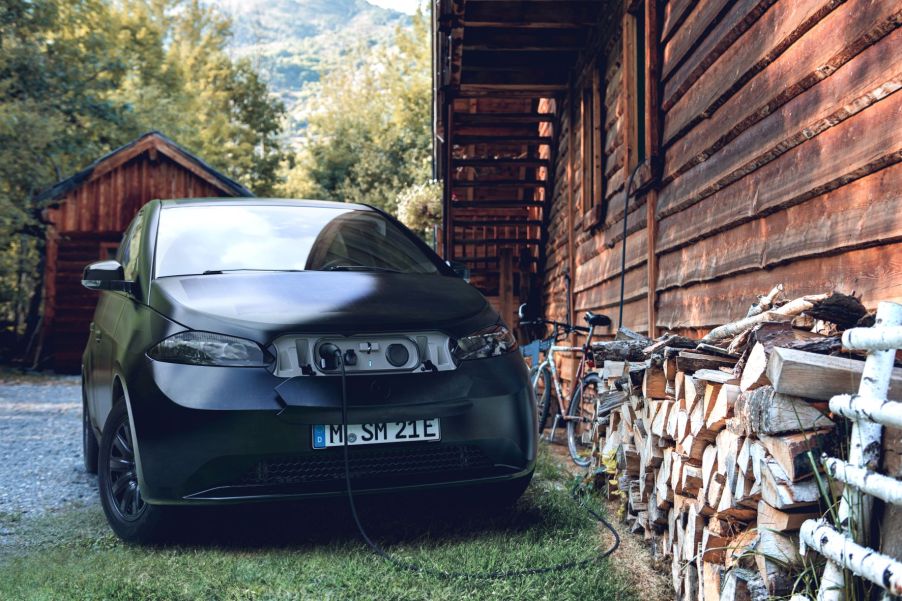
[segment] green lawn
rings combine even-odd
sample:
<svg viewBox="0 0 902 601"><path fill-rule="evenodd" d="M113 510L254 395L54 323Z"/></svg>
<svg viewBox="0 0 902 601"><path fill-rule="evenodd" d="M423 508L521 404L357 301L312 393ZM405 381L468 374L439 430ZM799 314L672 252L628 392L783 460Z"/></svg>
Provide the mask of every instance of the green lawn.
<svg viewBox="0 0 902 601"><path fill-rule="evenodd" d="M10 525L25 545L0 547L0 599L225 599L552 599L636 599L621 571L606 560L582 570L497 581L458 580L448 581L401 571L371 553L354 534L343 499L327 505L287 505L195 512L188 517L180 543L165 547L147 548L124 546L107 530L100 508L80 509L37 519L23 519ZM521 568L592 556L604 545L597 525L569 497L567 483L546 457L542 459L534 484L512 512L499 515L463 515L459 509L441 507L425 512L403 502L360 500L361 513L373 536L402 558L438 569L477 571Z"/></svg>

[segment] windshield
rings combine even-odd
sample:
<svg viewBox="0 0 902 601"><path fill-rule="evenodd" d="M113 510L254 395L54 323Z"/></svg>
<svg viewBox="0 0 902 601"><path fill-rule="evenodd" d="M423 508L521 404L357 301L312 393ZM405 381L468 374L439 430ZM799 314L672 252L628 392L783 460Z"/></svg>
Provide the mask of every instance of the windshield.
<svg viewBox="0 0 902 601"><path fill-rule="evenodd" d="M161 212L156 246L155 276L160 277L245 271L363 271L432 274L440 273L437 264L403 231L377 212L340 207L252 205L169 206Z"/></svg>

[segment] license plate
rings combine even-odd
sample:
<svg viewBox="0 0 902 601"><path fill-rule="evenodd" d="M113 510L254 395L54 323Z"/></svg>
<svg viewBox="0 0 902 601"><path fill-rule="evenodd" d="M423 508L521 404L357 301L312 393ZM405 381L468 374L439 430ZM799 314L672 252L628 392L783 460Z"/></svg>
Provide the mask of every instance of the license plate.
<svg viewBox="0 0 902 601"><path fill-rule="evenodd" d="M437 417L432 419L364 424L347 424L348 446L372 444L425 441L434 441L440 439L440 421ZM342 425L313 425L312 430L313 449L321 449L344 445Z"/></svg>

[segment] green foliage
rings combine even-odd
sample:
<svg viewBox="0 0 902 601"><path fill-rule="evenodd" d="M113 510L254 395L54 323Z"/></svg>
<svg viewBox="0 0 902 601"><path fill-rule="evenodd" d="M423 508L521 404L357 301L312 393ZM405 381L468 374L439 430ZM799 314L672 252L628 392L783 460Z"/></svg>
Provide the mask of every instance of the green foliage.
<svg viewBox="0 0 902 601"><path fill-rule="evenodd" d="M398 197L398 219L413 231L421 235L427 240L431 239L433 226L441 222L442 212L442 183L433 180L426 183L412 185L401 191Z"/></svg>
<svg viewBox="0 0 902 601"><path fill-rule="evenodd" d="M159 129L259 194L271 194L279 181L278 168L291 161L280 140L284 108L270 93L248 61L230 59L226 48L231 35L229 19L197 0L1 0L0 5L0 331L7 339L22 333L26 313L33 327L39 307L29 302L39 281L43 227L33 195L90 163L99 156L149 130Z"/></svg>
<svg viewBox="0 0 902 601"><path fill-rule="evenodd" d="M370 47L391 42L397 26L409 24L409 16L372 5L363 0L218 0L227 3L234 22L234 37L229 49L237 56L250 58L255 66L265 77L273 94L287 106L286 137L294 148L304 145L308 115L317 93L315 89L320 77L346 61L348 50L359 46Z"/></svg>
<svg viewBox="0 0 902 601"><path fill-rule="evenodd" d="M430 61L428 19L420 12L413 17L410 29L397 28L392 45L359 48L347 56L342 64L321 79L312 98L313 108L309 118L308 143L301 151L296 167L289 172L285 189L286 195L292 196L368 203L397 214L399 194L408 187L429 180L431 156L430 104L431 100Z"/></svg>

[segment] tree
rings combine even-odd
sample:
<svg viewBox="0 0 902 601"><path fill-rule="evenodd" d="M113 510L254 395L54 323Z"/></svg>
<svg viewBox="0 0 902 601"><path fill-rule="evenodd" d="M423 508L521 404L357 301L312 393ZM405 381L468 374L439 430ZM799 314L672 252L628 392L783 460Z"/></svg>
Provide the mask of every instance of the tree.
<svg viewBox="0 0 902 601"><path fill-rule="evenodd" d="M6 0L0 6L0 326L3 338L0 342L7 346L20 335L26 313L31 316L30 323L34 324L38 307L31 300L39 282L42 228L32 196L66 174L84 165L88 156L95 156L120 141L118 135L127 120L124 108L109 97L121 80L125 66L109 48L105 16L109 12L100 0L73 2Z"/></svg>
<svg viewBox="0 0 902 601"><path fill-rule="evenodd" d="M247 60L233 61L226 51L231 35L231 23L227 17L196 0L119 0L112 20L120 24L117 45L126 55L124 60L131 67L117 93L118 99L131 108L135 123L144 129L160 129L216 167L226 172L259 195L272 195L280 182L279 165L292 159L281 140L285 106L271 96L266 85Z"/></svg>
<svg viewBox="0 0 902 601"><path fill-rule="evenodd" d="M279 182L278 167L292 160L280 141L284 107L272 97L250 63L231 60L226 51L231 29L227 18L196 0L1 0L0 5L0 338L0 346L7 348L34 328L38 316L43 230L35 194L90 163L99 156L151 129L161 130L261 195L271 194Z"/></svg>
<svg viewBox="0 0 902 601"><path fill-rule="evenodd" d="M342 65L324 76L319 84L308 128L308 141L299 154L297 166L289 172L285 189L286 195L368 203L397 214L399 193L410 186L426 182L431 174L431 124L429 119L431 98L429 35L428 21L421 11L413 17L410 29L397 28L392 45L357 48Z"/></svg>

